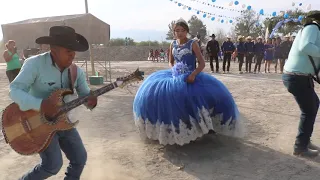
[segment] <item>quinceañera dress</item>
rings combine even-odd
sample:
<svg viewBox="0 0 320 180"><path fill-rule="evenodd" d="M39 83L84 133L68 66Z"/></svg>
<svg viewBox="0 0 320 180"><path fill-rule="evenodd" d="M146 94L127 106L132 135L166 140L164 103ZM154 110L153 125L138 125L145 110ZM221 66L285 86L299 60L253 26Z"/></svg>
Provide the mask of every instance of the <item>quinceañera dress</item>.
<svg viewBox="0 0 320 180"><path fill-rule="evenodd" d="M231 94L222 82L210 75L202 72L198 74L192 84L186 82L186 79L191 72L195 70L196 62L196 57L192 50L192 44L195 40L190 40L186 43L180 46L175 40L173 43L173 55L176 62L174 66L171 70L161 70L153 73L146 78L138 90L133 103L133 107L135 124L138 128L140 132L140 137L159 141L161 145L172 144L184 145L206 134L211 130L221 134L240 137L243 133L242 128L242 121L239 117L240 115L234 100Z"/></svg>

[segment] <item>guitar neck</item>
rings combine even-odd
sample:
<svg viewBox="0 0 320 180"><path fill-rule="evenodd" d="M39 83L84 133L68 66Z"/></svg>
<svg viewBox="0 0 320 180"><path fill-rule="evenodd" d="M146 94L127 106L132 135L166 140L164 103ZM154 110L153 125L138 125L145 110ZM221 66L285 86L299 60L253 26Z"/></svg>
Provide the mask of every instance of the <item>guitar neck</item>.
<svg viewBox="0 0 320 180"><path fill-rule="evenodd" d="M87 102L89 95L82 97L80 97L71 101L67 103L62 107L60 111L56 116L58 116L71 110ZM107 85L92 92L92 95L95 96L99 96L113 89L118 87L117 82L114 82Z"/></svg>

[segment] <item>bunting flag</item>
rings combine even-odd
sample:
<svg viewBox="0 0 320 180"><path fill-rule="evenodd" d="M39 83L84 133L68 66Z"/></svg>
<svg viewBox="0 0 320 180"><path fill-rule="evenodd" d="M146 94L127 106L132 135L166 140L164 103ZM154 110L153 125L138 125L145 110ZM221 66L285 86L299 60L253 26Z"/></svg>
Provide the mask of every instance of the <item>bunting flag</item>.
<svg viewBox="0 0 320 180"><path fill-rule="evenodd" d="M222 6L216 5L213 4L208 2L204 2L203 0L190 0L190 1L199 3L200 4L206 5L211 7L229 11L243 13L247 10L253 10L252 6L244 4L240 5L240 1L230 1L229 3L229 7ZM288 18L286 14L287 14L286 12L282 11L275 11L271 13L265 13L263 8L255 10L258 12L256 14L260 16L269 17L274 17L280 15L280 16L284 16L284 18ZM308 10L308 11L311 10L311 4L307 4L305 8L302 6L305 5L301 2L292 2L292 6L298 8L300 8ZM228 8L230 7L234 7L238 7L237 9L233 8ZM215 0L211 0L213 3L217 1ZM245 9L243 10L239 10L239 8Z"/></svg>
<svg viewBox="0 0 320 180"><path fill-rule="evenodd" d="M177 1L171 0L169 1L173 2L184 9L188 9L190 11L195 11L197 15L199 15L201 14L203 18L208 18L212 20L213 21L217 20L218 21L222 23L234 23L234 21L236 21L240 19L239 17L232 17L224 15L220 15L220 14L206 12L201 10L190 7L190 6Z"/></svg>
<svg viewBox="0 0 320 180"><path fill-rule="evenodd" d="M233 17L219 14L215 13L212 13L197 9L183 3L179 2L181 0L171 0L169 1L173 2L184 9L186 9L190 11L195 11L195 12L198 16L202 16L204 18L208 18L212 20L212 21L216 21L215 20L219 22L229 24L227 23L234 24L236 23L233 21L239 21L241 17ZM231 1L229 4L230 7L234 6L237 7L241 7L245 10L234 9L236 8L230 8L213 4L208 2L204 2L203 0L190 0L188 1L194 2L208 6L218 9L231 11L232 12L244 13L246 11L250 11L252 10L252 6L243 4L241 6L239 1ZM258 17L264 16L265 17L272 17L281 16L285 19L286 19L294 18L290 16L292 10L284 11L278 11L280 12L275 11L271 13L266 13L265 14L264 9L260 9L257 13ZM292 3L292 6L296 6L298 4L299 8L300 7L304 4L301 3ZM306 8L308 10L312 9L311 8L311 4L308 4ZM298 20L301 21L304 17L299 15ZM211 0L213 3L217 1L215 0Z"/></svg>
<svg viewBox="0 0 320 180"><path fill-rule="evenodd" d="M244 11L245 10L240 10L232 8L223 7L223 6L216 5L206 2L205 2L198 0L190 0L190 1L199 3L200 4L206 5L211 7L224 10L228 10L229 11L243 13Z"/></svg>

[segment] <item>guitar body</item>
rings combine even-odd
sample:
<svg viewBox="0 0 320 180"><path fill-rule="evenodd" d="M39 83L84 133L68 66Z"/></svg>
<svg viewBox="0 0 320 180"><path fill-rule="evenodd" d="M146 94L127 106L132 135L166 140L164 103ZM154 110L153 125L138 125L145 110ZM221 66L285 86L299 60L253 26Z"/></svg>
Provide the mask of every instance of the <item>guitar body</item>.
<svg viewBox="0 0 320 180"><path fill-rule="evenodd" d="M41 112L32 110L26 111L21 111L18 105L15 103L10 104L3 112L2 117L2 132L7 144L9 144L13 150L22 155L32 155L44 151L49 145L53 137L57 131L68 130L73 128L77 125L79 121L71 122L68 117L68 112L77 107L87 102L87 99L89 95L75 99L65 103L64 100L70 95L74 93L68 89L60 89L53 92L48 98L57 106L59 106L59 112L57 112L56 117L52 120L45 117ZM92 92L89 94L97 97L117 87L124 87L125 85L135 81L140 81L144 79L143 72L138 69L136 71L127 76L118 78L115 82L111 83ZM71 82L74 82L76 78L75 72L77 72L76 66L71 66ZM74 89L72 84L70 89Z"/></svg>
<svg viewBox="0 0 320 180"><path fill-rule="evenodd" d="M75 123L70 122L66 113L60 115L56 120L52 121L48 121L46 117L40 112L32 110L25 111L21 111L19 107L16 103L11 103L4 111L2 117L2 131L6 141L16 152L22 155L30 155L38 153L43 151L47 148L56 132L63 130L68 130L74 128L78 123L78 121L74 122ZM72 94L72 91L65 89L59 89L51 94L49 98L58 106L62 106L64 104L63 99L66 95Z"/></svg>

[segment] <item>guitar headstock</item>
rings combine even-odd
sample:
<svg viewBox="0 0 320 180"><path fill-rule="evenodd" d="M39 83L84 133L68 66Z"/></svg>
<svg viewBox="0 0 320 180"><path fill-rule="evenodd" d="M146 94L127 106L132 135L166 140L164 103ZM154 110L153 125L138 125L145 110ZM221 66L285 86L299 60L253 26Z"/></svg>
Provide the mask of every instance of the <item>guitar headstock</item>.
<svg viewBox="0 0 320 180"><path fill-rule="evenodd" d="M139 68L137 68L137 70L129 75L128 76L120 77L116 79L116 84L117 82L118 87L123 87L127 85L133 83L131 82L136 82L140 81L144 79L143 74L144 76L144 72L143 71L139 71Z"/></svg>

